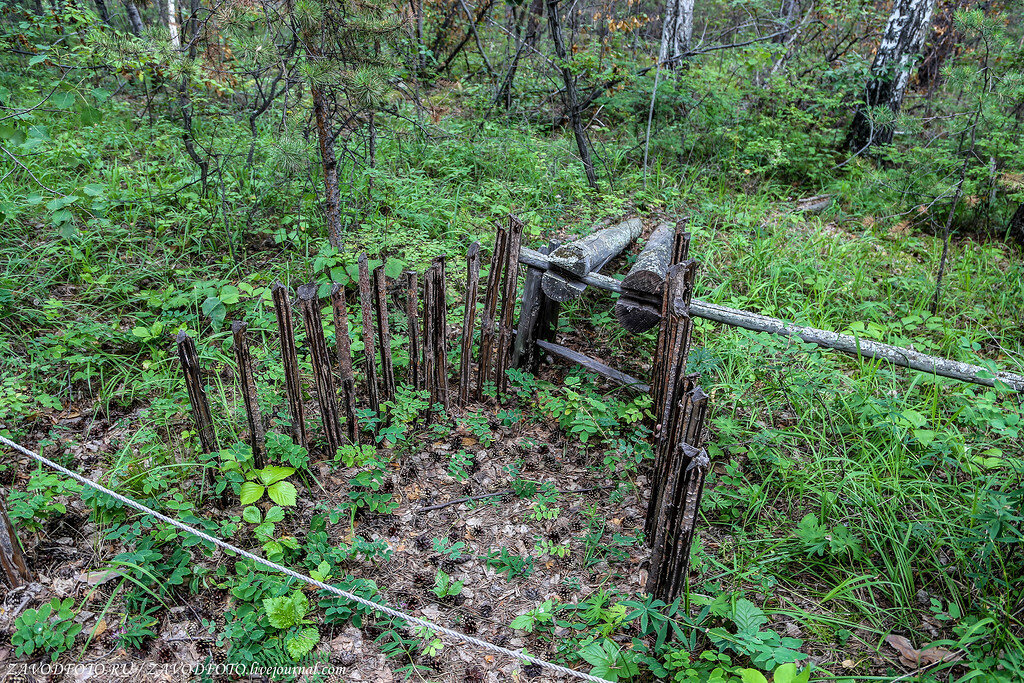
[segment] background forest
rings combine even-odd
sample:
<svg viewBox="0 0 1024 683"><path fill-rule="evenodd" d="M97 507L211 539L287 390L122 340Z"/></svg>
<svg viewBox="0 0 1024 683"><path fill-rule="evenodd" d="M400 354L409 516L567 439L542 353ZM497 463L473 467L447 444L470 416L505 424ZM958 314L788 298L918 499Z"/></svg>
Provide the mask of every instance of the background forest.
<svg viewBox="0 0 1024 683"><path fill-rule="evenodd" d="M361 251L393 277L448 255L453 307L465 285L465 248L476 239L489 251L496 222L513 212L525 222L528 247L571 239L605 218L687 219L700 269L696 296L709 301L1020 374L1024 367L1024 8L1018 0L515 0L0 0L0 433L139 500L344 588L613 681L1024 681L1024 496L1020 396L1004 385L978 387L839 356L800 342L698 322L691 364L712 397L710 475L686 599L667 606L641 592L643 479L651 454L641 417L650 406L575 369L513 377L519 402L453 416L429 429L414 418L427 401L415 390L385 408L394 428L370 446L327 454L278 439L268 446L282 478L262 478L270 500L246 499L257 476L243 442L244 416L232 383L230 321L244 316L264 339L273 327L272 282L352 285ZM95 657L272 665L324 660L352 667L347 679L469 681L556 677L515 663L467 659L437 638L223 556L36 466L6 457L0 465L0 494L40 578L31 590L9 591L0 610L0 667L29 660L93 661ZM629 336L614 322L606 296L590 294L564 309L559 331L640 377L649 370L654 335ZM201 454L172 340L181 329L199 338L225 449ZM470 496L509 486L511 493L427 516L397 486L416 479L408 464L427 452L417 475ZM513 537L478 550L472 529L518 523ZM273 352L258 352L261 382L282 383ZM203 484L205 467L233 505L213 504ZM557 458L534 448L556 431L567 443ZM407 366L401 319L395 324L395 366ZM262 395L265 415L282 415L282 398ZM430 446L452 434L465 444L449 453ZM599 497L559 493L562 485L599 490ZM364 350L354 325L352 351Z"/></svg>

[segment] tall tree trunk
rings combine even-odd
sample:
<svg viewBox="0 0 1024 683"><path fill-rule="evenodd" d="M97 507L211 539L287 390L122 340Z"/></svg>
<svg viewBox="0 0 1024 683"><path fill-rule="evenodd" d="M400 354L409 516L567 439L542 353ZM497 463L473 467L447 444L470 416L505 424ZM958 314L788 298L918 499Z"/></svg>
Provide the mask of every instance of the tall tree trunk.
<svg viewBox="0 0 1024 683"><path fill-rule="evenodd" d="M891 142L894 130L892 125L885 125L875 128L865 109L869 107L888 106L893 113L898 113L914 65L922 48L931 16L934 0L894 0L894 4L878 49L871 66L871 74L866 87L865 107L858 110L854 118L847 140L848 147L858 152L876 144L887 144Z"/></svg>
<svg viewBox="0 0 1024 683"><path fill-rule="evenodd" d="M946 58L953 53L962 36L955 26L953 17L954 12L966 7L966 0L938 0L935 18L930 32L931 36L925 48L922 60L917 72L919 84L928 86L929 90L941 82L940 74Z"/></svg>
<svg viewBox="0 0 1024 683"><path fill-rule="evenodd" d="M1024 202L1018 206L1018 207L1008 223L1007 228L1007 238L1012 241L1017 243L1024 250Z"/></svg>
<svg viewBox="0 0 1024 683"><path fill-rule="evenodd" d="M673 67L679 56L689 51L692 37L694 0L666 0L665 10L664 10L659 62Z"/></svg>
<svg viewBox="0 0 1024 683"><path fill-rule="evenodd" d="M516 37L516 49L505 77L500 86L495 100L506 109L510 108L512 100L511 94L520 58L522 54L526 49L535 47L539 35L540 19L544 10L543 0L532 0L527 10L525 38L520 41L520 33L517 26L515 33Z"/></svg>
<svg viewBox="0 0 1024 683"><path fill-rule="evenodd" d="M337 165L337 159L334 146L333 123L324 94L320 86L311 83L311 91L319 145L319 149L324 176L325 192L325 214L328 237L332 245L337 249L341 249L340 198Z"/></svg>
<svg viewBox="0 0 1024 683"><path fill-rule="evenodd" d="M95 0L97 11L102 22L109 25L110 21L109 12L105 0Z"/></svg>
<svg viewBox="0 0 1024 683"><path fill-rule="evenodd" d="M140 35L145 29L138 9L133 0L125 0L125 8L131 30L133 34Z"/></svg>
<svg viewBox="0 0 1024 683"><path fill-rule="evenodd" d="M785 43L794 27L798 15L800 10L800 4L799 0L782 0L780 7L778 20L779 22L779 33L772 41L776 43Z"/></svg>
<svg viewBox="0 0 1024 683"><path fill-rule="evenodd" d="M180 45L179 24L177 14L177 9L175 0L167 0L167 24L170 35L170 40L171 44L174 49L180 49Z"/></svg>
<svg viewBox="0 0 1024 683"><path fill-rule="evenodd" d="M570 67L568 55L563 41L558 11L558 0L547 0L548 22L565 87L566 94L565 101L573 131L589 185L593 189L597 190L597 181L594 167L581 119L575 78Z"/></svg>

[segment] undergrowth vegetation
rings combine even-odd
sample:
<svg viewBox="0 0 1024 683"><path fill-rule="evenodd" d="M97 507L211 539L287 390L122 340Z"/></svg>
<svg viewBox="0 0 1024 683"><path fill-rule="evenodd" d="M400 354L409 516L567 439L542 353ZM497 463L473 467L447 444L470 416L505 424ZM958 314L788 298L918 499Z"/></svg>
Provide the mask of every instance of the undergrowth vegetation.
<svg viewBox="0 0 1024 683"><path fill-rule="evenodd" d="M578 372L510 373L515 399L423 421L430 395L403 387L379 415L362 408L363 446L308 450L290 441L270 286L275 282L354 285L357 254L365 250L390 278L448 255L450 304L461 313L465 248L477 239L489 250L495 221L513 212L525 221L529 246L570 238L606 216L687 217L699 269L697 298L997 369L1024 370L1024 258L994 220L1022 198L1020 128L999 98L961 97L982 70L1017 93L1006 29L967 15L960 24L991 39L991 52L964 51L942 96L954 113L919 125L929 131L868 160L838 152L846 98L864 83L865 62L834 58L827 72L801 79L791 74L821 68L822 55L805 53L781 75L762 77L771 57L762 45L699 59L657 85L649 165L642 150L655 72L639 74L611 92L591 131L603 165L599 190L588 189L570 135L530 109L529 95L505 116L491 115L493 92L467 74L431 85L379 118L374 167L353 156L342 167L347 231L340 250L325 239L319 172L304 94L255 126L240 112L249 83L207 75L191 92L191 135L212 165L201 175L184 146L173 70L152 55L113 69L94 14L73 3L40 17L1 2L4 53L0 58L0 172L0 432L184 522L372 601L392 604L399 600L373 578L411 545L437 559L415 598L448 611L457 630L489 616L459 607L484 574L520 586L559 567L558 590L540 595L495 629L561 662L608 679L734 682L891 681L905 671L886 638L895 633L950 655L903 680L1008 682L1024 679L1024 501L1021 398L1006 387L963 384L833 354L796 340L697 322L690 366L711 396L711 463L688 593L670 606L626 585L647 555L640 525L626 526L615 511L644 493L651 461L649 398L613 390ZM229 663L268 666L327 661L330 637L349 625L360 629L399 674L431 680L447 652L437 635L238 560L45 470L6 459L0 468L7 510L31 556L43 557L49 541L82 524L91 558L111 572L93 593L46 598L4 626L17 657L77 658L98 640L149 653L176 606L215 602L201 626ZM486 459L500 462L500 494L467 503L469 513L522 504L515 522L530 530L519 546L476 547L469 537L383 532L412 509L400 475L408 459L455 438L440 464L445 486L471 488ZM648 376L656 333L629 336L615 323L609 297L590 293L562 310L558 334L637 376ZM262 413L270 417L267 465L255 467L226 323L243 317L249 324ZM197 337L221 449L202 454L172 340L182 329ZM960 192L970 200L948 207L950 169L959 168L955 135L937 130L973 112L991 134L979 137ZM529 453L578 453L595 490L564 491L554 470L541 474L505 446ZM408 319L393 312L393 358L401 375L408 368ZM624 43L619 55L584 62L580 77L597 80L632 58ZM792 199L813 194L833 194L835 202L820 216L795 211ZM939 309L931 311L947 213L952 226ZM357 369L363 366L361 324L353 315L349 332ZM84 611L105 618L106 634L73 618Z"/></svg>

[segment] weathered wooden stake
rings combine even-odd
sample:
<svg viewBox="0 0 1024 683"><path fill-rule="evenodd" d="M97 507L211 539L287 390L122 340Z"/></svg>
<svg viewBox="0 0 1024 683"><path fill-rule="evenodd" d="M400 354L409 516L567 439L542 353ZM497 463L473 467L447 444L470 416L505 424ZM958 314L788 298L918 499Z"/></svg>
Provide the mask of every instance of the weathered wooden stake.
<svg viewBox="0 0 1024 683"><path fill-rule="evenodd" d="M435 303L438 319L437 331L439 336L437 350L439 357L435 364L435 371L439 373L438 383L442 396L442 403L446 411L450 408L449 398L448 357L448 336L447 313L446 280L446 259L443 255L434 258L433 262L437 267L437 283L434 291L436 299Z"/></svg>
<svg viewBox="0 0 1024 683"><path fill-rule="evenodd" d="M343 441L332 369L324 332L320 301L318 294L318 286L315 282L298 287L297 294L302 311L311 357L311 363L314 375L318 403L320 410L327 442L327 454L331 459L335 456Z"/></svg>
<svg viewBox="0 0 1024 683"><path fill-rule="evenodd" d="M281 343L282 364L284 369L286 392L291 420L293 437L296 444L307 447L308 443L304 420L304 410L302 398L290 298L286 287L279 282L272 285L272 292Z"/></svg>
<svg viewBox="0 0 1024 683"><path fill-rule="evenodd" d="M217 439L207 396L202 382L197 351L194 341L182 330L176 338L179 357L192 410L192 414L200 440L201 448L204 453L211 453L219 450ZM208 483L214 484L214 469L209 466L206 470Z"/></svg>
<svg viewBox="0 0 1024 683"><path fill-rule="evenodd" d="M509 215L509 240L505 258L502 311L500 317L495 380L499 399L506 392L508 383L507 370L510 363L514 313L517 300L518 278L520 269L518 260L524 223L515 216Z"/></svg>
<svg viewBox="0 0 1024 683"><path fill-rule="evenodd" d="M367 391L370 407L376 415L380 413L380 403L377 378L374 341L373 300L366 253L364 251L358 258L359 286L360 302L362 310L362 336L364 344L365 369L367 380Z"/></svg>
<svg viewBox="0 0 1024 683"><path fill-rule="evenodd" d="M511 365L520 369L532 366L538 353L536 345L542 298L546 298L541 288L542 270L528 266L524 279L522 299ZM537 250L546 256L549 252L549 247L543 246Z"/></svg>
<svg viewBox="0 0 1024 683"><path fill-rule="evenodd" d="M352 363L345 288L338 284L333 284L331 292L331 296L336 338L336 345L342 394L342 405L345 413L347 438L351 444L359 444L358 425L355 410L355 380Z"/></svg>
<svg viewBox="0 0 1024 683"><path fill-rule="evenodd" d="M479 242L473 242L467 252L467 285L464 303L464 317L462 333L458 399L459 406L464 407L468 401L471 382L473 331L474 333L479 286L480 254L480 247Z"/></svg>
<svg viewBox="0 0 1024 683"><path fill-rule="evenodd" d="M408 323L409 343L409 362L410 372L409 377L410 383L415 390L423 389L423 379L421 375L421 343L419 338L418 303L418 274L414 271L404 271L406 286L406 314Z"/></svg>
<svg viewBox="0 0 1024 683"><path fill-rule="evenodd" d="M1 498L0 501L0 562L11 588L15 588L31 581L32 577L13 524L10 521Z"/></svg>
<svg viewBox="0 0 1024 683"><path fill-rule="evenodd" d="M256 468L260 469L266 466L266 442L265 431L259 406L247 335L247 324L243 321L234 321L231 327L234 353L237 367L239 385L241 390L248 423L254 464Z"/></svg>
<svg viewBox="0 0 1024 683"><path fill-rule="evenodd" d="M671 400L670 392L681 375L685 372L693 323L689 310L696 274L696 261L691 261L669 267L662 299L661 324L656 346L654 364L652 371L652 406L655 417L655 437L663 438Z"/></svg>
<svg viewBox="0 0 1024 683"><path fill-rule="evenodd" d="M480 353L477 372L477 381L476 394L478 400L483 398L484 386L488 378L495 344L495 317L501 289L501 274L507 258L508 234L504 227L499 226L496 234L494 250L492 254L485 295L484 308L481 314L481 336Z"/></svg>
<svg viewBox="0 0 1024 683"><path fill-rule="evenodd" d="M396 386L391 349L391 337L387 304L387 298L386 281L383 264L374 269L372 274L375 311L377 323L377 340L380 348L381 366L382 394L385 401L394 401L396 394Z"/></svg>

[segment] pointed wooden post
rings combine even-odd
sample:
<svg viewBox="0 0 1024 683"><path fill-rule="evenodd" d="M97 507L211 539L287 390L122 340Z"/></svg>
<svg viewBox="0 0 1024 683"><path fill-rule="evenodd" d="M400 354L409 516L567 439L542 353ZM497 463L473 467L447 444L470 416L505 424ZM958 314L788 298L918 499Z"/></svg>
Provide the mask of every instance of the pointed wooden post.
<svg viewBox="0 0 1024 683"><path fill-rule="evenodd" d="M295 443L305 448L308 442L304 420L304 410L301 389L290 298L286 287L277 281L272 287L272 292L281 344L282 365L284 369L286 393L292 425L292 433Z"/></svg>
<svg viewBox="0 0 1024 683"><path fill-rule="evenodd" d="M393 401L396 396L396 386L391 349L391 337L386 296L387 296L384 268L383 264L373 270L372 276L375 312L377 324L377 340L380 348L381 362L382 393L384 401Z"/></svg>
<svg viewBox="0 0 1024 683"><path fill-rule="evenodd" d="M441 393L442 403L446 411L450 409L449 396L448 337L446 283L446 259L444 255L433 258L433 262L437 267L437 282L434 290L436 315L438 320L436 332L438 336L437 343L437 352L438 358L435 363L435 370L438 374L438 385Z"/></svg>
<svg viewBox="0 0 1024 683"><path fill-rule="evenodd" d="M380 403L376 367L375 363L374 326L372 313L373 307L373 298L366 253L364 251L358 258L360 303L362 310L362 336L364 344L364 358L367 381L367 392L371 410L376 414L380 414Z"/></svg>
<svg viewBox="0 0 1024 683"><path fill-rule="evenodd" d="M342 404L346 419L346 432L349 442L353 444L358 444L358 424L355 411L355 380L352 364L345 288L338 284L333 284L331 292L331 296L336 338L336 348L342 392Z"/></svg>
<svg viewBox="0 0 1024 683"><path fill-rule="evenodd" d="M322 418L328 451L328 457L334 458L343 441L337 404L336 393L328 350L324 333L321 309L318 295L318 286L315 282L298 287L297 292L306 330L307 342L309 346L318 402Z"/></svg>
<svg viewBox="0 0 1024 683"><path fill-rule="evenodd" d="M178 353L182 368L191 408L193 418L199 436L202 453L213 453L219 449L214 426L207 396L202 382L197 351L194 341L182 330L176 337ZM206 472L208 483L213 484L215 479L212 467L207 467Z"/></svg>
<svg viewBox="0 0 1024 683"><path fill-rule="evenodd" d="M544 271L534 267L527 267L523 289L522 301L511 363L512 368L534 368L539 360L540 350L536 347L544 302L548 300L541 287L541 282ZM551 245L539 247L538 252L546 256L552 248L556 248L558 243L553 241ZM553 302L556 307L557 302Z"/></svg>
<svg viewBox="0 0 1024 683"><path fill-rule="evenodd" d="M31 581L32 577L24 554L14 527L10 521L1 498L0 500L0 564L11 588L15 588Z"/></svg>
<svg viewBox="0 0 1024 683"><path fill-rule="evenodd" d="M406 287L406 314L408 323L409 345L409 380L413 389L420 390L423 386L423 379L421 375L421 344L419 336L418 303L418 274L413 271L404 271Z"/></svg>
<svg viewBox="0 0 1024 683"><path fill-rule="evenodd" d="M499 399L506 392L508 383L507 370L510 364L514 313L518 297L519 255L524 224L517 216L509 215L509 244L506 253L505 277L503 287L503 300L499 330L495 380Z"/></svg>
<svg viewBox="0 0 1024 683"><path fill-rule="evenodd" d="M483 398L484 386L488 378L495 344L495 319L501 286L501 273L506 261L506 253L508 246L508 234L504 227L499 226L496 236L488 274L484 304L484 308L481 314L481 335L480 352L477 373L477 384L476 393L478 400Z"/></svg>
<svg viewBox="0 0 1024 683"><path fill-rule="evenodd" d="M234 353L237 367L239 385L241 390L248 423L254 465L258 470L266 466L266 454L265 431L259 406L247 335L247 324L243 321L234 321L231 327Z"/></svg>
<svg viewBox="0 0 1024 683"><path fill-rule="evenodd" d="M467 285L464 303L464 317L462 335L458 399L459 406L464 407L468 400L471 382L473 331L474 333L479 284L480 256L480 247L479 242L473 242L467 252Z"/></svg>

